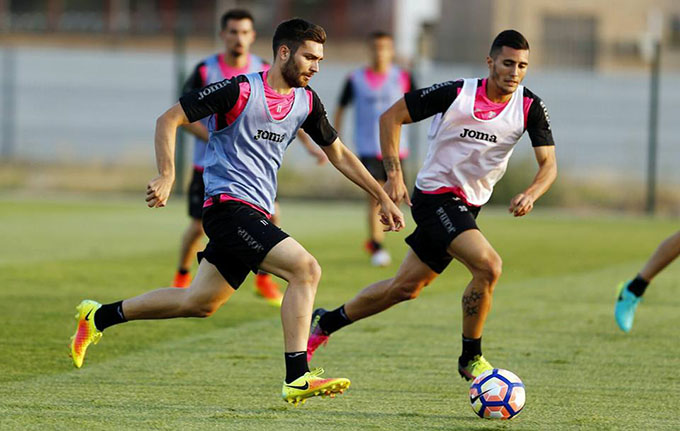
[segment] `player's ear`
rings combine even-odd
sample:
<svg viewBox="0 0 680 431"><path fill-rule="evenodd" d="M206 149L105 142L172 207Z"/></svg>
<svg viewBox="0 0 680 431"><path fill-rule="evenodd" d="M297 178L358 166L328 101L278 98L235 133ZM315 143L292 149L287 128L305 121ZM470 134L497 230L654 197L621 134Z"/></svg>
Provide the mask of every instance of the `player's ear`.
<svg viewBox="0 0 680 431"><path fill-rule="evenodd" d="M493 64L494 60L491 56L487 56L486 59L487 64L489 68L491 68Z"/></svg>
<svg viewBox="0 0 680 431"><path fill-rule="evenodd" d="M278 57L284 62L286 62L290 56L290 49L285 45L281 45L279 48L278 53Z"/></svg>

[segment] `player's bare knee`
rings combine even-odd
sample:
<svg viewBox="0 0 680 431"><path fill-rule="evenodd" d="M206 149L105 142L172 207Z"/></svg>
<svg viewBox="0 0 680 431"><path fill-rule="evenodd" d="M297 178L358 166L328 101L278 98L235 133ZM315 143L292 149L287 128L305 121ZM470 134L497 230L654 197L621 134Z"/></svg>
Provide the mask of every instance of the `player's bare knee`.
<svg viewBox="0 0 680 431"><path fill-rule="evenodd" d="M193 298L189 298L184 305L184 314L188 317L206 318L209 317L216 312L220 305L220 304L214 301L205 301L197 300Z"/></svg>
<svg viewBox="0 0 680 431"><path fill-rule="evenodd" d="M310 254L307 254L297 260L296 266L292 270L289 281L290 285L307 286L315 289L321 277L321 268L315 258Z"/></svg>
<svg viewBox="0 0 680 431"><path fill-rule="evenodd" d="M473 277L482 282L492 290L494 285L496 284L500 277L502 272L502 261L499 255L495 253L489 254L478 260L473 271Z"/></svg>
<svg viewBox="0 0 680 431"><path fill-rule="evenodd" d="M400 302L405 301L412 300L418 297L420 292L425 285L425 283L421 281L414 281L410 280L404 281L394 279L390 286L390 291L392 299L396 302Z"/></svg>

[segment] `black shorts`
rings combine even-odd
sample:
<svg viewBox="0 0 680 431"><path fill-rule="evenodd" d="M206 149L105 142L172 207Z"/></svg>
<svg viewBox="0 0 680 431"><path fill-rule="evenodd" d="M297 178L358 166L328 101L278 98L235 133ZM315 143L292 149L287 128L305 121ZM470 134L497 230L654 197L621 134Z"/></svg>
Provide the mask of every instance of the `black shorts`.
<svg viewBox="0 0 680 431"><path fill-rule="evenodd" d="M375 179L379 181L386 182L387 176L382 160L377 157L364 156L360 156L360 160L369 172Z"/></svg>
<svg viewBox="0 0 680 431"><path fill-rule="evenodd" d="M383 182L383 183L387 181L387 174L384 168L383 162L381 158L370 156L360 156L359 158L362 163L371 175L378 181ZM403 173L404 167L402 162L402 171ZM403 162L404 159L400 158L399 160Z"/></svg>
<svg viewBox="0 0 680 431"><path fill-rule="evenodd" d="M260 264L273 247L289 236L278 227L271 223L263 213L243 203L230 201L216 204L206 208L203 214L203 226L209 241L204 251L198 253L199 262L204 258L216 267L232 288L237 289L243 282L250 271L257 272Z"/></svg>
<svg viewBox="0 0 680 431"><path fill-rule="evenodd" d="M462 232L472 229L477 229L476 218L481 208L468 205L461 199L452 193L436 194L426 194L415 188L412 198L412 216L417 226L413 233L406 238L406 242L420 259L434 271L440 274L452 260L452 256L448 253L447 249L451 242Z"/></svg>
<svg viewBox="0 0 680 431"><path fill-rule="evenodd" d="M190 217L197 220L201 220L202 217L203 205L205 197L203 177L202 170L194 169L188 192L188 212Z"/></svg>

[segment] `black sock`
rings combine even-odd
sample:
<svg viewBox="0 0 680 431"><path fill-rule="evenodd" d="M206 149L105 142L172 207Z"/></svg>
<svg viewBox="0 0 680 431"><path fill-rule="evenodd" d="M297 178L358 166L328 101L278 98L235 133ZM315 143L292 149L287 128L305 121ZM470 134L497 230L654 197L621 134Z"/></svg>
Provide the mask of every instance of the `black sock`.
<svg viewBox="0 0 680 431"><path fill-rule="evenodd" d="M351 324L352 322L347 316L343 305L334 310L324 313L321 317L319 321L319 325L325 334L329 335L345 326Z"/></svg>
<svg viewBox="0 0 680 431"><path fill-rule="evenodd" d="M181 275L185 275L189 273L189 269L183 268L179 268L178 271Z"/></svg>
<svg viewBox="0 0 680 431"><path fill-rule="evenodd" d="M284 357L285 357L286 375L285 382L290 383L304 374L309 371L307 359L307 351L302 351L300 352L285 352Z"/></svg>
<svg viewBox="0 0 680 431"><path fill-rule="evenodd" d="M470 360L472 360L476 356L482 354L481 345L481 337L476 339L468 338L462 335L462 353L459 359L459 361L462 366L466 366Z"/></svg>
<svg viewBox="0 0 680 431"><path fill-rule="evenodd" d="M374 240L371 240L370 242L370 246L371 248L374 252L379 250L383 248L381 243Z"/></svg>
<svg viewBox="0 0 680 431"><path fill-rule="evenodd" d="M634 293L638 297L643 295L649 283L645 280L638 274L635 279L630 282L627 288L630 292Z"/></svg>
<svg viewBox="0 0 680 431"><path fill-rule="evenodd" d="M123 314L122 305L123 300L114 303L102 305L94 314L94 322L97 329L101 331L113 325L126 322L127 320Z"/></svg>

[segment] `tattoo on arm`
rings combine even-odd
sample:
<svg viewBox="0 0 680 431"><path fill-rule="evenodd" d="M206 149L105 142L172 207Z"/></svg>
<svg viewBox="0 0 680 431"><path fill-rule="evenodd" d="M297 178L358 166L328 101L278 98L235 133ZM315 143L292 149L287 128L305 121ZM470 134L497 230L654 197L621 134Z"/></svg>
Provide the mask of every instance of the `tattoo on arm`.
<svg viewBox="0 0 680 431"><path fill-rule="evenodd" d="M400 162L398 157L387 157L383 159L383 164L386 172L391 172L400 171L401 169Z"/></svg>
<svg viewBox="0 0 680 431"><path fill-rule="evenodd" d="M479 304L482 294L478 292L473 291L467 295L463 295L462 300L462 304L464 316L473 316L479 314Z"/></svg>

